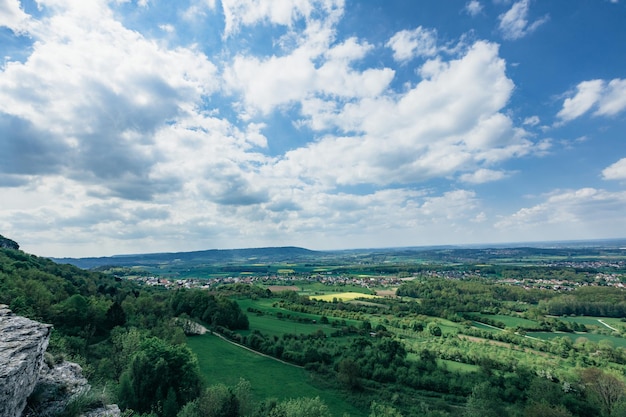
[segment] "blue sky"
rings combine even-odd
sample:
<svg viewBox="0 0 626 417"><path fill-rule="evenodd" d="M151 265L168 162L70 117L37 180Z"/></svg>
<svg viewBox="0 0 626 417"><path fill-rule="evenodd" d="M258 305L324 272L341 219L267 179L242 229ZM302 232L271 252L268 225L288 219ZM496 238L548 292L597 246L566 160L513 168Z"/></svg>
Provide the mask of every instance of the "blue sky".
<svg viewBox="0 0 626 417"><path fill-rule="evenodd" d="M19 242L25 250L44 256L100 256L128 253L290 245L321 249L515 242L626 237L626 175L626 3L622 0L552 2L532 0L368 0L186 0L175 2L159 0L0 0L0 233Z"/></svg>

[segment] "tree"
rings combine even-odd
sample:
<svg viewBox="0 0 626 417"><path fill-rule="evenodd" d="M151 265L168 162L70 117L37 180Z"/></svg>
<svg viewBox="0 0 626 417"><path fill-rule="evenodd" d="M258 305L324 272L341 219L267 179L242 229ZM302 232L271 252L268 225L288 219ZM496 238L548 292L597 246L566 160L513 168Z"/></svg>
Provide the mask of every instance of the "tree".
<svg viewBox="0 0 626 417"><path fill-rule="evenodd" d="M129 408L141 413L155 411L155 405L162 404L167 400L169 414L174 408L177 412L181 406L194 399L200 394L201 378L195 357L186 346L170 345L160 339L152 337L146 340L140 345L140 349L132 358L120 381L119 403L122 407Z"/></svg>
<svg viewBox="0 0 626 417"><path fill-rule="evenodd" d="M370 412L369 417L404 417L398 410L391 406L383 404L378 403L375 401L373 401L370 407Z"/></svg>
<svg viewBox="0 0 626 417"><path fill-rule="evenodd" d="M608 416L612 415L613 408L625 397L625 385L623 381L613 374L605 372L597 368L586 368L581 373L581 379L589 394L592 400L598 403L604 415Z"/></svg>
<svg viewBox="0 0 626 417"><path fill-rule="evenodd" d="M330 411L324 402L318 397L313 398L300 398L283 401L277 404L275 408L269 413L269 417L332 417Z"/></svg>
<svg viewBox="0 0 626 417"><path fill-rule="evenodd" d="M440 327L435 323L434 322L430 322L427 326L427 330L429 331L431 335L438 337L442 336L442 331Z"/></svg>
<svg viewBox="0 0 626 417"><path fill-rule="evenodd" d="M468 398L464 415L464 417L498 417L506 414L501 405L500 401L494 393L493 387L487 382L483 382L474 387L471 394Z"/></svg>
<svg viewBox="0 0 626 417"><path fill-rule="evenodd" d="M358 364L350 358L347 358L340 361L338 365L338 380L344 385L351 390L356 390L361 388L360 375L360 370Z"/></svg>

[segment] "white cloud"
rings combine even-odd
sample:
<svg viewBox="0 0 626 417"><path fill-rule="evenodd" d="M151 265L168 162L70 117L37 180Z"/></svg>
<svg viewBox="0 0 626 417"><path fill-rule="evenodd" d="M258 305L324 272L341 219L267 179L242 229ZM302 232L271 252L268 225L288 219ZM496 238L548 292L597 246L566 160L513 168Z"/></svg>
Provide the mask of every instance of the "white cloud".
<svg viewBox="0 0 626 417"><path fill-rule="evenodd" d="M0 0L0 27L4 26L16 33L23 33L28 32L31 23L30 16L23 11L18 0Z"/></svg>
<svg viewBox="0 0 626 417"><path fill-rule="evenodd" d="M626 108L626 79L614 79L607 83L605 80L596 79L579 83L576 88L576 93L573 97L569 97L564 100L562 108L557 115L562 121L570 121L581 116L595 107L594 116L613 116L625 110Z"/></svg>
<svg viewBox="0 0 626 417"><path fill-rule="evenodd" d="M523 124L526 125L531 126L535 126L539 124L540 122L540 118L536 115L532 116L531 116L524 119Z"/></svg>
<svg viewBox="0 0 626 417"><path fill-rule="evenodd" d="M438 51L437 46L437 34L436 30L430 29L426 29L420 26L413 30L403 30L393 35L385 45L393 50L393 56L396 61L405 62L417 57L430 57L436 55Z"/></svg>
<svg viewBox="0 0 626 417"><path fill-rule="evenodd" d="M423 65L430 67L428 77L403 94L364 98L341 105L329 104L321 99L304 101L303 113L311 119L310 127L322 129L338 128L344 132L343 136L325 136L316 142L287 153L275 168L292 177L312 178L325 186L367 183L382 184L419 182L432 178L453 175L458 172L480 169L516 157L541 150L529 141L524 130L514 127L510 118L499 112L506 106L513 89L513 83L506 77L504 61L498 57L497 45L477 41L461 58L432 66L428 62Z"/></svg>
<svg viewBox="0 0 626 417"><path fill-rule="evenodd" d="M593 114L597 115L608 116L612 116L625 110L626 108L626 79L612 79L604 89L603 94L598 103L598 110Z"/></svg>
<svg viewBox="0 0 626 417"><path fill-rule="evenodd" d="M507 173L501 171L497 171L483 168L474 172L461 175L460 180L463 182L474 184L479 184L496 181L500 180L507 177Z"/></svg>
<svg viewBox="0 0 626 417"><path fill-rule="evenodd" d="M158 26L160 29L167 33L174 33L176 30L174 26L170 24L162 24Z"/></svg>
<svg viewBox="0 0 626 417"><path fill-rule="evenodd" d="M224 35L227 37L238 31L241 26L251 26L260 23L267 22L275 25L292 26L293 22L299 19L309 20L314 12L317 13L321 12L333 16L335 20L343 14L344 0L225 0L221 0L225 18L225 26Z"/></svg>
<svg viewBox="0 0 626 417"><path fill-rule="evenodd" d="M125 195L131 198L146 199L177 185L177 179L155 178L152 167L161 156L154 144L154 133L166 124L195 111L195 104L216 90L216 68L202 53L188 48L168 50L125 28L113 19L110 11L101 5L84 6L83 2L56 4L51 2L52 17L41 22L34 36L36 40L32 53L25 62L10 62L0 74L0 126L13 140L0 143L1 152L14 162L0 166L0 174L18 174L27 175L63 172L67 176L102 185L113 195Z"/></svg>
<svg viewBox="0 0 626 417"><path fill-rule="evenodd" d="M575 190L556 191L548 195L543 202L530 207L520 209L512 215L501 219L495 226L508 234L517 234L520 241L527 240L535 241L539 240L552 239L557 235L561 239L587 239L599 237L622 237L626 231L626 222L623 215L623 208L626 204L626 192L612 192L600 189L590 188L583 188Z"/></svg>
<svg viewBox="0 0 626 417"><path fill-rule="evenodd" d="M471 0L467 2L465 6L465 10L470 16L474 17L478 15L482 12L483 8L482 4L477 0Z"/></svg>
<svg viewBox="0 0 626 417"><path fill-rule="evenodd" d="M529 23L528 19L530 0L521 0L513 4L514 5L507 12L500 15L499 18L499 28L504 38L510 40L514 40L522 38L535 31L540 26L548 21L549 17L545 16L531 23Z"/></svg>
<svg viewBox="0 0 626 417"><path fill-rule="evenodd" d="M235 58L231 67L226 71L225 80L231 90L242 94L244 104L248 112L268 114L279 106L312 98L318 95L348 98L376 96L386 89L395 72L388 68L357 71L351 68L352 61L362 58L372 47L366 43L360 43L353 37L342 43L331 47L331 38L321 39L317 36L313 39L307 37L303 40L302 45L287 55L270 57L266 59L260 59L256 57L240 55Z"/></svg>
<svg viewBox="0 0 626 417"><path fill-rule="evenodd" d="M618 161L603 170L602 173L603 179L610 180L626 180L626 158L623 158Z"/></svg>
<svg viewBox="0 0 626 417"><path fill-rule="evenodd" d="M601 95L605 81L600 80L582 81L577 87L577 92L575 96L564 100L563 107L556 116L566 121L572 120L580 116L586 112L597 103Z"/></svg>

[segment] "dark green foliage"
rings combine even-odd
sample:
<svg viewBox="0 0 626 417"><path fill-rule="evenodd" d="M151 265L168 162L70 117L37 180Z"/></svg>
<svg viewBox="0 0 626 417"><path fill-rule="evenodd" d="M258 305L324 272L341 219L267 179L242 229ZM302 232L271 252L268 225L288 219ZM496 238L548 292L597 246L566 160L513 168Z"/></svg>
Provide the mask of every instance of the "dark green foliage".
<svg viewBox="0 0 626 417"><path fill-rule="evenodd" d="M269 413L268 417L332 417L330 411L324 402L318 397L314 398L304 398L292 399L278 403L276 407Z"/></svg>
<svg viewBox="0 0 626 417"><path fill-rule="evenodd" d="M463 415L466 417L500 417L506 414L502 406L502 403L494 393L495 387L488 382L482 382L474 387L471 394L468 398L465 412Z"/></svg>
<svg viewBox="0 0 626 417"><path fill-rule="evenodd" d="M125 408L129 408L142 413L158 410L157 404L162 403L163 409L161 415L169 417L183 405L197 397L201 390L201 379L195 358L187 347L170 345L157 338L149 338L142 343L130 362L121 379L119 397L120 405Z"/></svg>
<svg viewBox="0 0 626 417"><path fill-rule="evenodd" d="M380 404L375 401L370 405L370 412L369 417L403 417L401 413L398 410L391 406L383 404Z"/></svg>
<svg viewBox="0 0 626 417"><path fill-rule="evenodd" d="M610 287L588 287L580 287L574 290L571 294L561 295L552 299L543 305L548 313L554 315L581 315L611 317L622 317L626 316L626 291L617 289Z"/></svg>
<svg viewBox="0 0 626 417"><path fill-rule="evenodd" d="M212 325L226 327L232 329L248 329L249 324L247 317L241 310L236 302L224 297L217 297L204 291L198 290L180 290L175 292L171 298L171 305L172 311L175 316L186 314L190 317Z"/></svg>

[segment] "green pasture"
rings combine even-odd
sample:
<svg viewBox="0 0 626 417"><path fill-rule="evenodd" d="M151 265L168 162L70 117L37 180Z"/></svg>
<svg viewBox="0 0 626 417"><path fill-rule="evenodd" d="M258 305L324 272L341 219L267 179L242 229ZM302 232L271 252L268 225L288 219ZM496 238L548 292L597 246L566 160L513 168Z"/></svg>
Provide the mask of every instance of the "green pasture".
<svg viewBox="0 0 626 417"><path fill-rule="evenodd" d="M200 336L195 336L187 339L187 344L197 357L201 372L209 385L222 383L231 386L236 385L241 378L248 380L252 387L252 393L257 400L268 398L285 399L303 397L319 397L324 400L335 416L340 416L347 412L353 417L366 416L366 413L357 409L346 401L337 391L321 388L308 372L301 368L279 362L273 359L254 353L225 341L213 335L207 334Z"/></svg>
<svg viewBox="0 0 626 417"><path fill-rule="evenodd" d="M599 334L583 333L571 333L549 332L528 332L527 335L533 337L545 340L550 340L554 339L558 337L568 337L574 342L582 338L586 339L591 342L597 343L603 340L610 341L613 346L616 347L626 348L626 339L619 337L603 335Z"/></svg>
<svg viewBox="0 0 626 417"><path fill-rule="evenodd" d="M588 326L597 326L603 328L607 328L603 324L598 321L601 320L607 324L618 329L626 325L626 323L622 322L620 318L599 317L589 316L569 316L567 317L558 317L558 319L563 321L570 322L576 322Z"/></svg>

